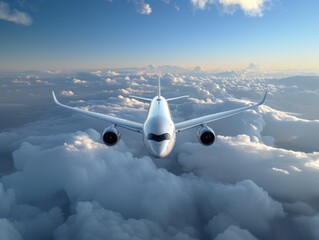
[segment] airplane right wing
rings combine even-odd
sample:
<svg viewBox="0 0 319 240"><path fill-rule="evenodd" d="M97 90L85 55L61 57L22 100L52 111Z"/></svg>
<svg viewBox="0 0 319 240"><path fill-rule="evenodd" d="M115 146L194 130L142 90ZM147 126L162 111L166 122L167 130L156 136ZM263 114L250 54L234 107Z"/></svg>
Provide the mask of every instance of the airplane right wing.
<svg viewBox="0 0 319 240"><path fill-rule="evenodd" d="M186 96L182 96L170 98L166 99L167 102L177 100L184 98L188 98L190 96L188 95L184 95Z"/></svg>
<svg viewBox="0 0 319 240"><path fill-rule="evenodd" d="M243 107L235 109L217 113L212 114L201 117L196 118L194 119L188 120L181 122L175 124L176 132L179 132L185 130L205 124L210 122L229 117L247 110L255 108L263 104L266 98L267 94L267 92L265 92L263 99L258 103L254 105L250 106Z"/></svg>
<svg viewBox="0 0 319 240"><path fill-rule="evenodd" d="M138 132L142 132L143 128L143 124L128 120L112 116L94 112L89 111L81 109L74 107L68 106L60 103L57 99L54 92L52 91L53 98L55 103L60 106L71 110L88 116L107 121L118 126L134 131Z"/></svg>

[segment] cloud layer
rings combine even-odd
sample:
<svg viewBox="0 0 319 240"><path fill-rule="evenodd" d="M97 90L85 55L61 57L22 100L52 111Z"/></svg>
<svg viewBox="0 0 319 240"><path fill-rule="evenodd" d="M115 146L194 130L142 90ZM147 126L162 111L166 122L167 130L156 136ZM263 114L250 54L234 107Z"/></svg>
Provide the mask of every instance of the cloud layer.
<svg viewBox="0 0 319 240"><path fill-rule="evenodd" d="M282 79L245 79L243 74L225 78L205 73L162 73L162 93L167 97L189 94L190 99L172 103L170 107L176 122L205 114L247 105L259 100L265 88L270 91L266 104L256 109L210 125L218 135L215 145L204 147L198 143L195 129L178 134L175 149L167 159L155 160L149 157L144 148L139 134L121 129L122 139L115 147L107 147L102 143L100 134L108 124L71 113L55 106L47 89L55 90L62 102L86 109L115 115L142 122L147 112L147 104L126 97L130 95L154 96L157 77L150 68L130 70L101 70L90 73L11 73L1 76L4 91L2 96L19 105L19 98L34 109L22 114L28 119L28 112L34 113L41 109L39 103L46 104L37 120L0 133L0 167L1 171L0 196L0 230L10 239L151 239L317 239L318 208L318 188L319 154L317 130L319 123L311 105L307 105L308 101L315 102L319 95L315 90L319 85L319 77L298 77Z"/></svg>

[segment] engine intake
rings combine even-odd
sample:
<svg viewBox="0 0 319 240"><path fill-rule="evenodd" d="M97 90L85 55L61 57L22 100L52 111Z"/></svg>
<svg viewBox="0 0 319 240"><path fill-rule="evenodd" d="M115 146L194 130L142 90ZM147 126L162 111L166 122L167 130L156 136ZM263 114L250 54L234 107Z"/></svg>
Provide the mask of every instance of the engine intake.
<svg viewBox="0 0 319 240"><path fill-rule="evenodd" d="M120 133L117 128L113 125L111 125L111 126L105 129L102 135L102 138L105 145L112 146L116 144L117 144L120 139Z"/></svg>
<svg viewBox="0 0 319 240"><path fill-rule="evenodd" d="M215 140L216 136L213 130L205 125L203 125L200 129L199 127L197 134L199 142L203 145L208 146L213 144Z"/></svg>

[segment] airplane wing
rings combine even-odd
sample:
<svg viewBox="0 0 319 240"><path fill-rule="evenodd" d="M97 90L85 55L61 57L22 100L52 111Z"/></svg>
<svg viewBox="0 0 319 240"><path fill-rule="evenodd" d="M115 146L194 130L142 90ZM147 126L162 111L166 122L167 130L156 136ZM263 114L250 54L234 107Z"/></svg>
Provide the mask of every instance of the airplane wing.
<svg viewBox="0 0 319 240"><path fill-rule="evenodd" d="M130 95L129 97L135 99L145 102L151 102L152 100L153 99L142 97Z"/></svg>
<svg viewBox="0 0 319 240"><path fill-rule="evenodd" d="M255 108L263 104L266 98L267 94L267 92L265 92L265 93L262 100L258 103L254 105L239 108L222 112L212 114L181 122L175 124L176 132L178 132L198 126L204 124L221 119L229 117L247 110Z"/></svg>
<svg viewBox="0 0 319 240"><path fill-rule="evenodd" d="M188 98L190 96L188 95L184 95L186 96L182 96L170 98L166 99L167 102L177 100L184 98Z"/></svg>
<svg viewBox="0 0 319 240"><path fill-rule="evenodd" d="M118 126L134 131L138 132L142 132L143 126L143 124L128 120L103 114L100 113L92 112L74 107L68 106L60 103L57 99L55 95L54 91L52 91L53 98L55 103L60 106L74 111L88 116L107 121Z"/></svg>

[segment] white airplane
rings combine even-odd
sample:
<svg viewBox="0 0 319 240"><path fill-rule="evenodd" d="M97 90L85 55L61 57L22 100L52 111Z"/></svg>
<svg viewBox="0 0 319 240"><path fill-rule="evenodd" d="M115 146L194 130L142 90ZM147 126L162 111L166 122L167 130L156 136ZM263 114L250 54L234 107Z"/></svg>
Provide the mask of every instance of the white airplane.
<svg viewBox="0 0 319 240"><path fill-rule="evenodd" d="M54 101L58 105L76 112L100 119L112 123L109 127L104 130L102 137L104 143L109 146L115 145L120 139L120 133L116 126L131 130L142 134L143 142L150 155L157 158L163 158L170 154L174 146L176 139L176 133L192 128L198 127L197 135L200 143L204 145L208 146L214 143L216 136L213 130L206 125L207 123L232 116L246 110L255 108L263 104L266 98L267 92L265 94L262 100L257 104L217 113L212 114L192 119L177 123L174 123L169 107L168 102L179 99L184 98L189 96L183 96L165 99L161 94L160 78L158 81L158 94L152 99L134 96L129 96L131 97L145 102L149 102L150 104L146 119L144 123L140 123L100 113L92 112L74 107L68 106L60 103L57 99L53 91L52 92Z"/></svg>

